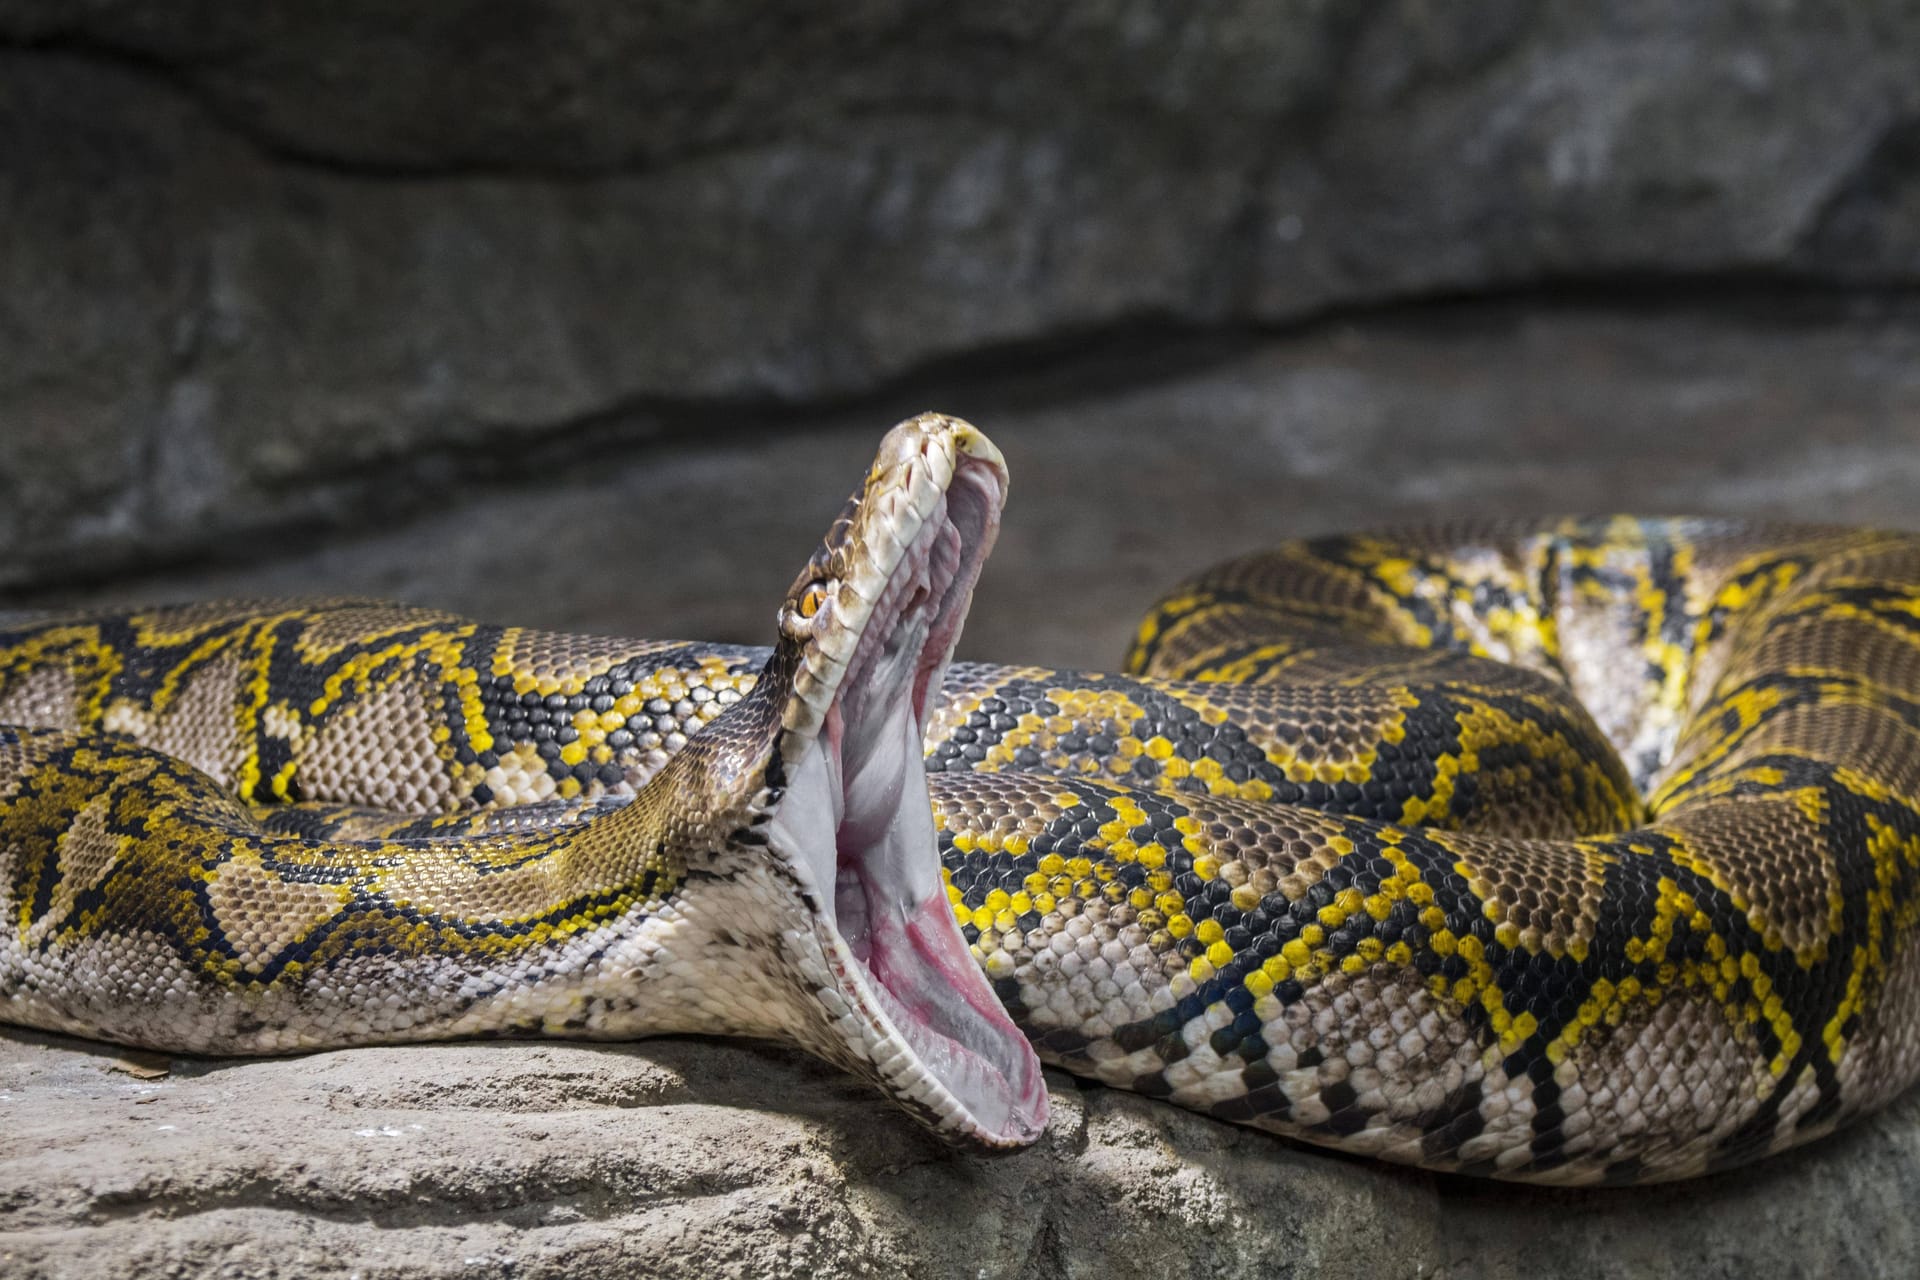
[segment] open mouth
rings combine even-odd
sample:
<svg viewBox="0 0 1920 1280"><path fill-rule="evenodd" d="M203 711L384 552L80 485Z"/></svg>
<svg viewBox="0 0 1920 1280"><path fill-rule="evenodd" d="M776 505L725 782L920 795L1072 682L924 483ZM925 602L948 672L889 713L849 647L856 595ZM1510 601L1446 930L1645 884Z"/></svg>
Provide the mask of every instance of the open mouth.
<svg viewBox="0 0 1920 1280"><path fill-rule="evenodd" d="M970 432L911 440L915 451L895 461L900 480L876 499L889 509L860 511L853 524L864 545L818 622L783 744L789 782L766 829L770 842L812 891L830 932L825 941L847 1009L837 1029L860 1044L884 1087L940 1131L990 1146L1025 1145L1046 1126L1047 1101L1038 1058L995 996L960 932L940 871L923 758L923 730L965 617L975 581L997 532L1006 483L1004 467L990 443Z"/></svg>

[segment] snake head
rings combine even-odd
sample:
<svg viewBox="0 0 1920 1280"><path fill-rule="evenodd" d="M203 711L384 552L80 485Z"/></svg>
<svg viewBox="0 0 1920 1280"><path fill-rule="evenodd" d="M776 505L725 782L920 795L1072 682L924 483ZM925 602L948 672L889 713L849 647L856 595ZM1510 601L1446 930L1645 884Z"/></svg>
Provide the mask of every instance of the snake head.
<svg viewBox="0 0 1920 1280"><path fill-rule="evenodd" d="M861 489L850 499L779 608L779 642L751 694L699 733L645 790L707 816L747 809L709 871L736 895L725 926L742 942L723 981L761 994L733 999L758 1011L726 1027L786 1039L869 1079L937 1132L959 1142L997 1148L1025 1145L1044 1129L1048 1102L1038 1059L997 998L960 932L941 869L923 760L923 732L981 569L996 536L1008 478L1000 453L981 432L961 420L928 413L889 432ZM746 973L738 953L779 951L779 990L768 988L768 970ZM787 893L787 908L762 913L740 885Z"/></svg>

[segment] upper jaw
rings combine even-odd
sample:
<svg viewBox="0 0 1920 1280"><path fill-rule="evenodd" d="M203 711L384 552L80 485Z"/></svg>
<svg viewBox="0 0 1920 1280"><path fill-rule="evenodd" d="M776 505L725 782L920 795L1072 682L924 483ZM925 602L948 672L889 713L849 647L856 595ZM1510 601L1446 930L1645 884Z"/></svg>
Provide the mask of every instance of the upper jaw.
<svg viewBox="0 0 1920 1280"><path fill-rule="evenodd" d="M771 851L788 866L811 905L815 939L833 977L822 1002L841 1011L821 1052L866 1074L938 1132L990 1148L1024 1145L1045 1128L1047 1101L1038 1060L995 996L960 934L941 874L922 757L923 730L982 564L996 534L1007 474L997 449L968 424L930 415L895 428L867 482L782 613L782 628L790 641L804 637L782 721L780 749L785 784L763 828ZM807 617L799 595L835 571L838 575Z"/></svg>
<svg viewBox="0 0 1920 1280"><path fill-rule="evenodd" d="M797 645L799 662L783 717L782 754L795 763L827 724L849 673L866 674L886 631L884 613L909 602L919 569L929 570L919 585L942 588L945 597L913 612L921 619L938 618L939 631L927 637L922 659L936 670L950 660L977 576L997 536L1008 480L1004 458L984 433L957 419L929 413L901 424L885 438L862 493L857 494L798 581L779 617L783 640ZM809 581L822 589L816 613L804 617L797 606ZM923 717L937 684L922 689L914 712Z"/></svg>

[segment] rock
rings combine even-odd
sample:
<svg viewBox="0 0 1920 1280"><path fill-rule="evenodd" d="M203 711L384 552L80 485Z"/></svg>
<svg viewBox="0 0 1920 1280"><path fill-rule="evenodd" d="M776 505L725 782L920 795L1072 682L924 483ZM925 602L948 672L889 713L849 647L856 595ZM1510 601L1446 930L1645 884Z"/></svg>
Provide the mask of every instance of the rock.
<svg viewBox="0 0 1920 1280"><path fill-rule="evenodd" d="M1137 620L1157 596L1204 565L1296 535L1481 512L1684 511L1895 525L1913 523L1920 478L1920 307L1816 303L1757 322L1731 308L1542 310L1515 304L1453 305L1252 343L1195 345L1176 361L1122 355L1076 367L1067 378L1006 379L991 388L941 388L812 419L809 431L617 456L595 468L490 485L404 524L378 525L310 551L41 595L42 604L101 604L197 597L371 595L445 607L486 620L593 633L771 643L773 608L895 419L929 407L965 413L1007 454L1013 478L1000 541L978 589L960 656L1108 670L1121 660Z"/></svg>
<svg viewBox="0 0 1920 1280"><path fill-rule="evenodd" d="M318 533L416 510L455 485L595 456L611 443L805 430L819 406L938 375L953 360L1058 351L1148 329L1238 330L1410 298L1623 278L1679 290L1743 279L1911 285L1920 266L1920 197L1914 190L1920 14L1892 0L1653 4L1391 3L1193 6L1143 0L1061 4L668 6L500 4L175 5L0 0L0 421L0 586L25 586L250 545L261 531Z"/></svg>
<svg viewBox="0 0 1920 1280"><path fill-rule="evenodd" d="M1920 1182L1920 1100L1912 1098L1864 1128L1754 1169L1681 1186L1594 1193L1546 1192L1377 1168L1051 1074L1054 1122L1037 1148L1005 1157L948 1152L863 1087L805 1059L729 1043L670 1039L632 1045L466 1044L357 1050L262 1062L173 1059L169 1076L143 1081L112 1070L114 1050L11 1029L0 1033L0 1103L10 1156L0 1167L0 1268L18 1280L87 1276L566 1278L623 1275L1157 1277L1171 1274L1486 1277L1903 1274L1920 1267L1920 1233L1907 1210Z"/></svg>

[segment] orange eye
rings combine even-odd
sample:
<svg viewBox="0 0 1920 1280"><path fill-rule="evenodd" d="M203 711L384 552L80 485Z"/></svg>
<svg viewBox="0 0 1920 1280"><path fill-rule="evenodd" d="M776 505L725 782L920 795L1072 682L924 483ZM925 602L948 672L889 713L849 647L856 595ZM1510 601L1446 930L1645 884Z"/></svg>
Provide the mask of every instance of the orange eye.
<svg viewBox="0 0 1920 1280"><path fill-rule="evenodd" d="M815 616L826 599L825 589L817 583L809 587L799 602L798 611L802 617L810 619Z"/></svg>

